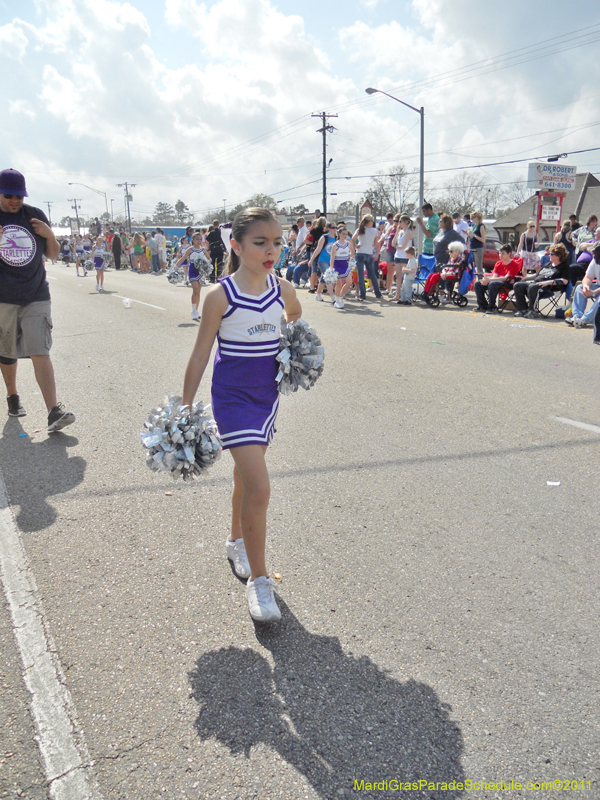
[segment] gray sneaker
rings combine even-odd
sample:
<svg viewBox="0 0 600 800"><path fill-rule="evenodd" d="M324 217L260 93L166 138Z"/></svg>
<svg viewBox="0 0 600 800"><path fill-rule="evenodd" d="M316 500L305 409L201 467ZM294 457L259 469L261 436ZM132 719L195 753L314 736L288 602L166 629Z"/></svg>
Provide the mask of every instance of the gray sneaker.
<svg viewBox="0 0 600 800"><path fill-rule="evenodd" d="M16 417L22 417L26 416L27 412L21 404L19 394L15 394L7 397L8 411L9 416Z"/></svg>
<svg viewBox="0 0 600 800"><path fill-rule="evenodd" d="M246 579L250 577L251 571L246 552L243 538L239 538L234 541L227 539L226 544L226 549L227 557L232 564L235 574L242 579Z"/></svg>
<svg viewBox="0 0 600 800"><path fill-rule="evenodd" d="M268 577L260 576L253 581L249 580L246 587L246 594L250 615L255 621L266 623L279 621L281 618L281 613L276 601L274 591L274 585Z"/></svg>
<svg viewBox="0 0 600 800"><path fill-rule="evenodd" d="M69 411L65 411L63 404L58 404L52 408L48 415L48 432L55 432L59 431L75 422L75 415Z"/></svg>

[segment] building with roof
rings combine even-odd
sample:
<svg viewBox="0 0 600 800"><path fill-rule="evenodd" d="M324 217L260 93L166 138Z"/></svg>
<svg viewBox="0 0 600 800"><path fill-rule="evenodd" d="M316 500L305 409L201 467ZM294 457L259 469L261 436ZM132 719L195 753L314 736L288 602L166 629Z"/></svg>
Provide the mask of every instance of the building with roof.
<svg viewBox="0 0 600 800"><path fill-rule="evenodd" d="M568 220L572 213L576 215L581 224L585 224L589 216L594 214L600 217L600 181L591 173L577 173L574 191L566 192L562 209L562 221ZM538 197L533 193L530 198L521 204L508 214L496 220L494 226L503 242L507 243L512 233L514 237L514 241L518 242L521 234L526 230L527 221L536 219ZM552 241L556 231L556 222L546 221L540 221L539 241Z"/></svg>

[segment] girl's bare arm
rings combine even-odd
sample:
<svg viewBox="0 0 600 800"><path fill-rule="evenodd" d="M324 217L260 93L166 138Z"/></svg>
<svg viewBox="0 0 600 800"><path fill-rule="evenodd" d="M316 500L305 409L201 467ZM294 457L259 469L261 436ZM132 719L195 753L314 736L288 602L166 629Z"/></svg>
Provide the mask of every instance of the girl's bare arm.
<svg viewBox="0 0 600 800"><path fill-rule="evenodd" d="M302 312L302 308L294 288L291 283L284 279L279 279L281 294L284 304L284 310L287 323L288 322L294 322L301 318Z"/></svg>

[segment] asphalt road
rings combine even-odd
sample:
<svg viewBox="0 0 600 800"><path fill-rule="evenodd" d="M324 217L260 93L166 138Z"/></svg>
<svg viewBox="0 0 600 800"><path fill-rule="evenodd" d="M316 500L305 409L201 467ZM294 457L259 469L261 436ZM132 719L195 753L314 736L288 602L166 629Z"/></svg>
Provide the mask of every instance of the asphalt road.
<svg viewBox="0 0 600 800"><path fill-rule="evenodd" d="M50 265L54 326L53 356L60 398L78 417L74 426L50 437L44 432L45 410L28 362L20 364L20 394L29 416L6 421L0 441L0 465L59 660L93 764L93 777L104 800L171 798L325 800L347 797L454 798L471 794L442 787L354 792L354 781L448 782L585 781L571 796L599 798L599 567L598 562L600 433L558 422L557 417L600 426L600 348L592 345L590 330L574 330L557 321L530 323L505 315L489 317L454 309L406 308L370 300L338 311L300 291L305 318L317 329L327 349L325 374L313 390L282 399L275 439L268 456L272 481L267 564L281 576L282 624L264 632L247 614L243 585L233 576L225 556L232 463L227 453L204 479L185 485L148 471L137 432L164 392L178 392L198 325L190 320L190 289L169 286L165 278L109 271L105 295L96 294L94 278L77 279L72 268ZM48 792L8 612L1 610L0 797L39 800ZM471 793L480 798L559 797L548 787L535 792L486 787ZM210 399L208 374L197 396Z"/></svg>

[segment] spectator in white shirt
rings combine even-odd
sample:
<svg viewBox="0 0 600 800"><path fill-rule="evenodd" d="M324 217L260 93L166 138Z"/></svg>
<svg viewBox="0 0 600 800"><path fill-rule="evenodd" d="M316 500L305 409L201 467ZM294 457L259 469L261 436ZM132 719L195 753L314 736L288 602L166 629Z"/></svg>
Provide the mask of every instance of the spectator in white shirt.
<svg viewBox="0 0 600 800"><path fill-rule="evenodd" d="M308 231L304 218L301 217L297 219L298 233L295 244L295 249L297 253L302 246L307 235Z"/></svg>
<svg viewBox="0 0 600 800"><path fill-rule="evenodd" d="M462 219L460 212L454 212L452 215L453 223L453 227L456 232L460 235L466 244L470 234L470 228L467 222Z"/></svg>

